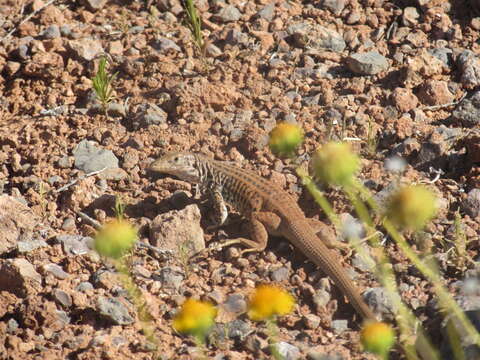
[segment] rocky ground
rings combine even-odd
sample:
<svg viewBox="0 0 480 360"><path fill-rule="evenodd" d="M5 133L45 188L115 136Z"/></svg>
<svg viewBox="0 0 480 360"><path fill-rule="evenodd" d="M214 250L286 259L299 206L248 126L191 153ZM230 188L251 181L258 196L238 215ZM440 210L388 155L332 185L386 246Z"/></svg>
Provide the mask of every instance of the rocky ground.
<svg viewBox="0 0 480 360"><path fill-rule="evenodd" d="M298 155L305 162L317 145L340 138L350 142L362 159L361 178L371 190L382 198L399 178L384 162L396 154L408 162L400 181L430 184L439 197L440 213L421 235L409 237L417 250L431 250L447 285L466 311L479 309L480 293L476 262L479 250L480 180L480 46L480 1L431 0L317 0L197 1L206 41L204 58L195 47L179 0L120 1L92 0L81 1L1 0L0 7L0 204L0 359L154 359L154 354L140 331L134 308L117 280L114 269L90 249L96 221L101 223L112 217L116 196L126 204L125 216L140 229L141 241L173 252L173 256L138 247L131 261L132 272L150 307L163 359L191 359L195 353L194 342L173 332L171 318L185 298L193 296L211 300L221 308L217 326L207 348L210 359L260 359L269 357L265 326L244 316L246 302L255 285L263 281L277 282L297 297L296 311L280 320L280 350L290 359L368 359L358 343L360 321L339 292L285 240L273 238L266 252L239 258L239 249L229 248L189 261L183 244L191 241L197 246L235 237L239 230L232 225L219 231L206 231L209 216L205 204L192 198L192 186L173 178L153 176L145 170L154 157L171 150L197 151L253 170L279 184L297 198L308 216L324 217L300 183L290 163L274 157L267 148L268 132L280 121L298 123L307 135ZM387 237L384 244L392 260L402 297L424 324L443 356L448 358L436 301L429 284ZM360 288L368 293L367 303L388 318L388 303L369 269L356 254L339 257ZM119 72L113 84L116 95L105 116L91 88L101 54L108 54L110 73ZM330 189L326 192L337 213L347 220L355 212L340 191ZM392 358L404 358L397 350Z"/></svg>

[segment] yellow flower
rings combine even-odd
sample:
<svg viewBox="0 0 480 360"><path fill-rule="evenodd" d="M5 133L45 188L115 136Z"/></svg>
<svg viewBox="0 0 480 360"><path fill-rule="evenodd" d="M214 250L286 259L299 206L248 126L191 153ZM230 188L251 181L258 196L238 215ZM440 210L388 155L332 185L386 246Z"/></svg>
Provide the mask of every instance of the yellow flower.
<svg viewBox="0 0 480 360"><path fill-rule="evenodd" d="M360 168L360 160L358 156L351 151L350 147L347 143L335 142L330 142L317 149L312 158L309 165L310 170L315 179L319 180L326 184L341 186L349 185Z"/></svg>
<svg viewBox="0 0 480 360"><path fill-rule="evenodd" d="M287 157L292 156L295 150L303 141L304 136L303 131L299 126L290 123L282 122L277 125L269 134L269 146L271 150L275 155L280 156L285 156Z"/></svg>
<svg viewBox="0 0 480 360"><path fill-rule="evenodd" d="M94 249L101 255L115 259L117 259L121 257L132 248L137 238L137 231L128 221L116 219L103 226L101 230L97 234L94 241Z"/></svg>
<svg viewBox="0 0 480 360"><path fill-rule="evenodd" d="M410 185L399 189L388 199L387 208L387 218L391 220L394 224L402 228L418 230L424 227L435 215L437 209L435 196L430 190L423 186L419 185Z"/></svg>
<svg viewBox="0 0 480 360"><path fill-rule="evenodd" d="M202 339L213 325L218 310L209 302L192 299L187 299L183 304L180 310L173 320L173 326L175 330L181 333L190 334Z"/></svg>
<svg viewBox="0 0 480 360"><path fill-rule="evenodd" d="M366 323L361 331L361 341L366 351L368 351L385 357L388 353L395 342L395 333L391 326L385 323L381 322L370 322Z"/></svg>
<svg viewBox="0 0 480 360"><path fill-rule="evenodd" d="M295 303L294 297L284 290L276 286L268 285L258 285L249 303L248 316L253 320L258 321L267 319L277 315L284 315L291 312Z"/></svg>

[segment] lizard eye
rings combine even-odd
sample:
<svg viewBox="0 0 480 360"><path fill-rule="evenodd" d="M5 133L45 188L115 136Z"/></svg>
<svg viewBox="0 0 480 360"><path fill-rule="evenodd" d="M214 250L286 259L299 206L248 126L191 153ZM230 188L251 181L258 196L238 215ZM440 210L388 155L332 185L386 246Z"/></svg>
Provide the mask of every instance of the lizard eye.
<svg viewBox="0 0 480 360"><path fill-rule="evenodd" d="M174 158L174 161L177 162L179 161L179 157L178 156Z"/></svg>

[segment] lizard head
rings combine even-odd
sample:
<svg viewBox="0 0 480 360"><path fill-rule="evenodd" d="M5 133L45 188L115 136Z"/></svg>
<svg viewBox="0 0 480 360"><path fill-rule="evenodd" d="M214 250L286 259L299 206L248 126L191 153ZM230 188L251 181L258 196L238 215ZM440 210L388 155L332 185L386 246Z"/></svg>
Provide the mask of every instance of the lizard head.
<svg viewBox="0 0 480 360"><path fill-rule="evenodd" d="M152 162L148 169L154 171L175 176L182 180L194 183L200 182L200 173L196 166L196 160L194 155L190 153L172 152L165 155Z"/></svg>

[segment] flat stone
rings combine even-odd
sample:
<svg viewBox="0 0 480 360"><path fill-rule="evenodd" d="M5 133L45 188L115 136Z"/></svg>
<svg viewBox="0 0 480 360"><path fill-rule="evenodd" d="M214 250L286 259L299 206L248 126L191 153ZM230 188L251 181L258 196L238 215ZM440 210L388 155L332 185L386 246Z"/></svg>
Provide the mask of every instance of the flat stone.
<svg viewBox="0 0 480 360"><path fill-rule="evenodd" d="M113 323L117 325L128 325L134 323L134 318L130 315L128 310L123 303L119 300L115 298L108 298L103 296L98 298L97 303L97 310L99 314L108 319Z"/></svg>
<svg viewBox="0 0 480 360"><path fill-rule="evenodd" d="M154 49L164 52L171 50L172 50L180 53L181 49L173 40L166 38L160 37L156 39L152 45Z"/></svg>
<svg viewBox="0 0 480 360"><path fill-rule="evenodd" d="M387 59L382 55L376 51L371 51L364 53L356 53L349 56L346 60L347 67L353 72L357 74L364 75L374 75L381 72L386 71L389 67Z"/></svg>
<svg viewBox="0 0 480 360"><path fill-rule="evenodd" d="M299 348L295 346L285 342L277 342L279 343L274 343L272 346L276 349L283 359L288 360L295 360L300 359L300 355L301 355Z"/></svg>
<svg viewBox="0 0 480 360"><path fill-rule="evenodd" d="M53 295L56 301L64 307L69 308L67 307L71 307L73 303L72 301L72 297L68 293L64 291L59 289L55 289L53 293Z"/></svg>
<svg viewBox="0 0 480 360"><path fill-rule="evenodd" d="M320 2L320 6L329 10L334 14L338 16L339 15L341 14L344 9L346 5L346 0L323 0Z"/></svg>
<svg viewBox="0 0 480 360"><path fill-rule="evenodd" d="M62 244L64 252L68 255L80 255L88 253L91 249L92 243L93 243L93 239L89 237L85 237L80 235L57 235L55 239L56 242Z"/></svg>
<svg viewBox="0 0 480 360"><path fill-rule="evenodd" d="M295 46L302 48L306 48L318 50L331 50L337 52L342 52L346 47L345 41L341 35L334 30L316 24L304 23L291 24L287 29L287 33L292 36Z"/></svg>
<svg viewBox="0 0 480 360"><path fill-rule="evenodd" d="M462 203L462 207L467 214L472 218L476 218L480 216L480 189L476 188L468 192L467 197Z"/></svg>
<svg viewBox="0 0 480 360"><path fill-rule="evenodd" d="M452 113L452 118L467 127L472 127L480 125L480 91L476 91L473 95L462 100L457 106Z"/></svg>
<svg viewBox="0 0 480 360"><path fill-rule="evenodd" d="M241 18L242 14L241 13L235 6L231 5L229 5L220 10L216 15L215 18L224 23L237 21Z"/></svg>
<svg viewBox="0 0 480 360"><path fill-rule="evenodd" d="M104 50L99 40L88 38L85 38L77 40L68 40L67 44L70 50L79 58L86 61L91 61L98 55L104 52Z"/></svg>
<svg viewBox="0 0 480 360"><path fill-rule="evenodd" d="M245 299L243 295L241 294L232 294L228 296L226 301L222 304L222 308L223 308L227 311L233 313L240 314L246 311L247 309L247 304Z"/></svg>
<svg viewBox="0 0 480 360"><path fill-rule="evenodd" d="M129 124L133 130L137 130L141 128L146 128L152 125L158 125L167 123L168 114L162 109L158 105L151 103L144 103L139 105L131 119Z"/></svg>
<svg viewBox="0 0 480 360"><path fill-rule="evenodd" d="M87 173L99 171L105 168L118 168L118 158L114 155L112 151L103 149L97 146L97 145L94 141L90 141L85 139L78 144L73 151L75 167Z"/></svg>
<svg viewBox="0 0 480 360"><path fill-rule="evenodd" d="M67 279L70 275L66 272L64 271L62 267L58 265L53 263L49 263L42 266L43 270L47 273L51 274L52 275L56 278L62 280Z"/></svg>
<svg viewBox="0 0 480 360"><path fill-rule="evenodd" d="M349 329L347 320L333 320L332 323L332 327L333 331L337 334L340 334L348 330Z"/></svg>

